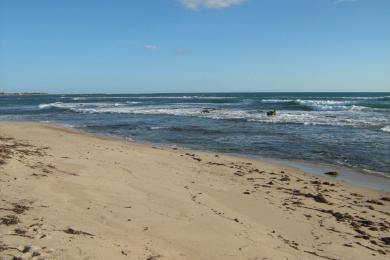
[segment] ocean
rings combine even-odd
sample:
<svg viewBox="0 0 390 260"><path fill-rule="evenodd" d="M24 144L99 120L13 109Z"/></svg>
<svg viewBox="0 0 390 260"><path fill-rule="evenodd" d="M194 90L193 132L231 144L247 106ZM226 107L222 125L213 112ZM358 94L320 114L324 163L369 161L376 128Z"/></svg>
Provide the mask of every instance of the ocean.
<svg viewBox="0 0 390 260"><path fill-rule="evenodd" d="M0 96L0 120L51 122L89 132L126 138L139 142L199 149L266 158L300 160L343 166L370 173L379 173L390 177L390 93L204 93L182 94L119 94L17 96ZM267 116L266 111L276 110L276 116Z"/></svg>

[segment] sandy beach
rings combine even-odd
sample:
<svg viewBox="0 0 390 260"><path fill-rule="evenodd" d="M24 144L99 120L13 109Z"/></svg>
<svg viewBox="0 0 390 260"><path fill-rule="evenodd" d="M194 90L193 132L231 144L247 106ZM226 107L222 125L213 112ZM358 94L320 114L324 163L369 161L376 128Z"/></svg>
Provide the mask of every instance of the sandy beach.
<svg viewBox="0 0 390 260"><path fill-rule="evenodd" d="M0 130L0 259L243 259L388 259L390 252L390 194L366 188L355 187L335 180L330 177L313 176L295 169L263 162L220 154L180 149L155 147L73 131L46 124L1 122Z"/></svg>

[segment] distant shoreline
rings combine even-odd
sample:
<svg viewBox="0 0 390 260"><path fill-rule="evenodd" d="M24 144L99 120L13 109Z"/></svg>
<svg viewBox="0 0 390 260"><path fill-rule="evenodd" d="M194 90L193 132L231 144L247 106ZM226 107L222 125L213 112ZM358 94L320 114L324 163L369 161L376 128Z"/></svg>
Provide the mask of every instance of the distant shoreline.
<svg viewBox="0 0 390 260"><path fill-rule="evenodd" d="M0 96L34 96L49 95L49 93L32 92L22 92L20 93L0 93Z"/></svg>
<svg viewBox="0 0 390 260"><path fill-rule="evenodd" d="M378 94L390 94L390 91L382 91L348 92L340 91L342 92L332 91L299 91L290 92L280 91L245 91L239 92L231 91L227 92L224 91L220 92L153 92L147 93L149 92L122 93L118 92L119 93L58 93L36 92L16 92L14 93L0 92L0 96L28 96L51 95L55 96L60 95L177 95L181 94L185 95L196 94L252 94L259 94L264 93L271 94L275 93L276 94L311 94L309 93L318 94L322 94L320 93L329 94Z"/></svg>

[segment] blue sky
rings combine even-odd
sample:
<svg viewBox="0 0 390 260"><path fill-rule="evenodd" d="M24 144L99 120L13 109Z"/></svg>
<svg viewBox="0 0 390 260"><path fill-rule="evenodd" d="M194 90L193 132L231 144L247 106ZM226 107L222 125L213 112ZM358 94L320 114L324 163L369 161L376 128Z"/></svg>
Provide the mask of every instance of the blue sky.
<svg viewBox="0 0 390 260"><path fill-rule="evenodd" d="M64 1L42 0L0 0L0 91L12 92L23 91L38 91L56 93L92 93L96 92L113 93L266 91L390 91L390 0L131 0L68 0Z"/></svg>

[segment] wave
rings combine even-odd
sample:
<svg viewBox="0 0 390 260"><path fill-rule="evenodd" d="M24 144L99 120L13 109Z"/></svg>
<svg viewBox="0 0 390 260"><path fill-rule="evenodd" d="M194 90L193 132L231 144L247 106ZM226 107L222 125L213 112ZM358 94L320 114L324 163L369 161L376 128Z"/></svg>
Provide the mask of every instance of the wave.
<svg viewBox="0 0 390 260"><path fill-rule="evenodd" d="M341 111L350 109L351 105L354 101L349 101L327 100L321 100L299 99L264 99L263 98L262 103L273 103L277 104L280 103L290 105L302 110L325 111Z"/></svg>
<svg viewBox="0 0 390 260"><path fill-rule="evenodd" d="M89 105L89 108L92 109L103 107L107 109L105 112L116 112L111 110L110 106L121 106L132 105L136 106L142 103L153 105L171 104L176 106L183 105L197 105L214 106L220 103L222 106L231 105L237 107L248 107L258 109L269 109L299 111L353 111L357 112L362 111L386 111L390 110L390 102L382 100L386 97L336 97L333 99L307 99L306 97L302 99L288 98L258 98L255 96L250 98L225 96L193 96L189 95L177 96L147 96L133 96L113 97L109 96L97 97L93 96L87 97L82 96L78 97L73 97L74 103L60 102L39 105L40 108L50 108L71 109L76 110L75 108ZM111 98L123 98L128 100L111 100ZM84 99L89 99L84 103L82 103ZM159 102L159 100L167 100L167 102L163 101ZM98 100L107 98L107 100ZM94 112L93 109L88 112ZM75 111L79 113L84 111Z"/></svg>
<svg viewBox="0 0 390 260"><path fill-rule="evenodd" d="M264 103L288 103L293 102L296 100L286 99L262 99L261 102Z"/></svg>
<svg viewBox="0 0 390 260"><path fill-rule="evenodd" d="M236 99L240 97L234 96L194 96L190 95L176 96L137 96L130 95L126 96L86 96L74 97L64 96L60 98L70 98L75 101L79 100L96 99Z"/></svg>
<svg viewBox="0 0 390 260"><path fill-rule="evenodd" d="M390 132L390 125L386 126L380 129L385 132Z"/></svg>
<svg viewBox="0 0 390 260"><path fill-rule="evenodd" d="M169 129L169 127L157 126L152 126L148 128L151 130L156 130Z"/></svg>
<svg viewBox="0 0 390 260"><path fill-rule="evenodd" d="M362 107L370 108L374 110L383 110L381 111L389 110L390 108L390 102L359 102L355 104Z"/></svg>
<svg viewBox="0 0 390 260"><path fill-rule="evenodd" d="M53 102L55 103L41 104L38 106L40 109L53 108L53 107L56 108L66 108L66 103L60 102ZM68 106L68 108L72 108L74 106Z"/></svg>
<svg viewBox="0 0 390 260"><path fill-rule="evenodd" d="M109 108L113 108L127 105L124 103L105 103L101 102L91 103L73 103L57 102L53 102L55 103L50 103L40 104L38 107L41 109L47 109L51 108L62 109L70 110L76 112L82 112L86 109L90 109Z"/></svg>
<svg viewBox="0 0 390 260"><path fill-rule="evenodd" d="M73 97L72 100L76 101L81 100L85 100L88 98L86 97Z"/></svg>
<svg viewBox="0 0 390 260"><path fill-rule="evenodd" d="M234 99L239 97L223 96L132 96L127 98L146 99Z"/></svg>
<svg viewBox="0 0 390 260"><path fill-rule="evenodd" d="M317 110L308 111L282 110L278 111L276 117L268 117L264 111L254 109L248 110L237 108L230 108L214 107L205 114L202 107L191 104L148 105L134 105L123 103L68 103L58 102L38 105L42 109L47 109L52 108L69 110L77 113L96 114L106 113L119 114L169 115L178 116L198 117L219 120L243 120L256 122L271 123L297 124L314 125L347 126L376 127L390 124L390 119L385 113L375 113L375 117L373 112L364 107L352 105L347 109L340 108L348 105L340 101L328 101L314 102L305 100L305 105L318 106ZM331 110L327 112L328 106L333 106ZM338 110L333 107L336 106Z"/></svg>
<svg viewBox="0 0 390 260"><path fill-rule="evenodd" d="M386 102L372 101L348 100L324 100L302 99L264 99L260 102L268 104L283 104L287 105L287 110L289 105L294 110L300 109L304 111L306 110L319 111L346 111L350 110L354 111L361 110L386 110L390 109L390 103Z"/></svg>
<svg viewBox="0 0 390 260"><path fill-rule="evenodd" d="M346 101L326 100L304 100L298 99L294 102L296 102L301 105L306 106L314 110L325 111L341 111L350 109L350 106L354 103L350 101Z"/></svg>
<svg viewBox="0 0 390 260"><path fill-rule="evenodd" d="M341 99L352 100L380 100L378 101L385 100L386 100L390 97L388 96L364 96L350 97L345 96L341 97L337 97Z"/></svg>

